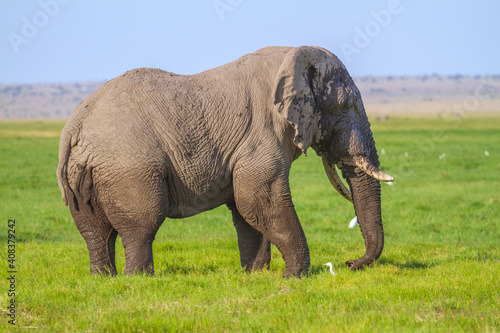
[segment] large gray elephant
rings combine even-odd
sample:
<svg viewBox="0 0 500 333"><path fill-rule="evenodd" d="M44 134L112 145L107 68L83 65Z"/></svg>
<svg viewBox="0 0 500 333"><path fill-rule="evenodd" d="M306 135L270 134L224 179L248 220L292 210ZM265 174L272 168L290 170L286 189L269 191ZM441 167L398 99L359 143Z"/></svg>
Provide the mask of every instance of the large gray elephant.
<svg viewBox="0 0 500 333"><path fill-rule="evenodd" d="M379 170L379 162L372 134L359 91L341 61L327 50L317 47L269 47L244 56L229 64L194 75L182 76L156 69L143 68L132 70L106 83L78 106L67 122L61 134L57 175L64 203L68 205L77 227L88 245L91 273L116 274L115 259L115 241L118 233L122 237L126 259L125 273L140 271L154 274L152 247L156 232L166 218L181 218L191 216L225 204L231 211L238 238L241 265L249 271L269 266L270 260L270 242L281 252L286 265L284 276L299 276L310 267L309 249L292 201L289 184L289 173L292 162L311 147L322 157L326 172L333 186L346 198L352 201L366 245L366 252L360 259L347 261L352 270L371 264L380 256L384 242L381 214L380 181L393 181L392 177ZM344 187L334 166L339 166L351 189Z"/></svg>

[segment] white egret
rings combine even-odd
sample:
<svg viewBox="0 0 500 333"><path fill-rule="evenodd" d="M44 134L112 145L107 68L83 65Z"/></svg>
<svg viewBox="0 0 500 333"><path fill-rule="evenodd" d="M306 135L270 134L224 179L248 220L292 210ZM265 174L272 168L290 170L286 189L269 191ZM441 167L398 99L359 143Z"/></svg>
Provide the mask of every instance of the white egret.
<svg viewBox="0 0 500 333"><path fill-rule="evenodd" d="M335 276L336 274L333 270L333 266L331 262L329 262L325 264L322 265L325 265L329 267L329 270L331 274Z"/></svg>
<svg viewBox="0 0 500 333"><path fill-rule="evenodd" d="M349 228L354 228L358 223L357 216L356 216L350 221L349 226Z"/></svg>

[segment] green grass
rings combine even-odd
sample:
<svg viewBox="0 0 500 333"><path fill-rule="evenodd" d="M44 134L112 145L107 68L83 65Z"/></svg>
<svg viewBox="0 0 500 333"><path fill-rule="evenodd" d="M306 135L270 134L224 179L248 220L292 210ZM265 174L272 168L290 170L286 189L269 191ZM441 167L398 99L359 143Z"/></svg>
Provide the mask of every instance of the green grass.
<svg viewBox="0 0 500 333"><path fill-rule="evenodd" d="M311 151L307 158L301 157L292 168L291 179L293 199L310 245L312 265L309 277L302 279L281 279L284 263L275 247L270 270L247 274L240 269L236 238L229 211L223 207L183 220L167 220L159 231L154 246L156 277L130 276L102 277L90 276L86 246L61 199L56 182L58 138L63 122L0 122L0 212L3 225L0 240L7 249L7 220L16 218L17 325L13 328L2 314L0 330L14 331L35 328L39 331L113 331L122 332L163 331L315 331L333 332L437 331L496 332L500 330L500 152L500 116L459 119L397 118L372 124L383 169L397 178L393 186L382 184L384 226L386 241L384 252L373 268L351 273L342 262L363 255L364 243L359 229L349 229L348 224L353 215L352 205L338 195L328 182L319 158ZM1 279L0 308L5 313L9 300L6 279ZM119 273L124 269L123 246L117 241L117 264ZM330 275L322 264L329 261L333 263L336 276ZM5 250L0 270L7 276L7 257Z"/></svg>

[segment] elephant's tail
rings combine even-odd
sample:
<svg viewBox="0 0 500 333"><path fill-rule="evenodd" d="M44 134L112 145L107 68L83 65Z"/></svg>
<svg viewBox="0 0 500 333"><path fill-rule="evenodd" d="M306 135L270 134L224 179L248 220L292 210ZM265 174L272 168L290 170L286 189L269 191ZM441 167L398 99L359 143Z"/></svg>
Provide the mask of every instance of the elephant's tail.
<svg viewBox="0 0 500 333"><path fill-rule="evenodd" d="M68 177L68 173L67 169L69 157L71 153L71 146L72 148L71 142L72 137L67 131L63 130L60 141L59 150L59 162L57 170L57 177L58 185L60 189L62 196L63 202L67 207L68 203L65 185L69 189Z"/></svg>
<svg viewBox="0 0 500 333"><path fill-rule="evenodd" d="M62 131L59 150L59 162L57 170L58 185L62 195L63 201L65 205L71 204L77 211L90 209L89 210L93 215L94 211L94 208L92 204L93 186L92 172L93 168L85 163L81 165L77 163L71 169L71 185L69 181L68 171L69 157L70 157L72 148L76 145L78 136L74 134Z"/></svg>

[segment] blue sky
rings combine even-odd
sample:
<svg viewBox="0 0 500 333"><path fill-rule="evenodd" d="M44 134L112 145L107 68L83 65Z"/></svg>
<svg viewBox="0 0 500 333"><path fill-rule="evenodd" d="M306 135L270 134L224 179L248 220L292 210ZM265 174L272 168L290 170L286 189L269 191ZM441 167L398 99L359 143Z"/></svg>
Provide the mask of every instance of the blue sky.
<svg viewBox="0 0 500 333"><path fill-rule="evenodd" d="M442 0L438 1L396 0L367 1L313 0L309 1L261 0L136 1L30 0L0 0L0 83L29 83L87 81L111 79L130 69L140 67L156 67L181 74L192 74L221 65L265 46L276 45L290 46L315 45L327 48L340 58L353 76L370 75L479 74L483 75L500 74L500 0Z"/></svg>

